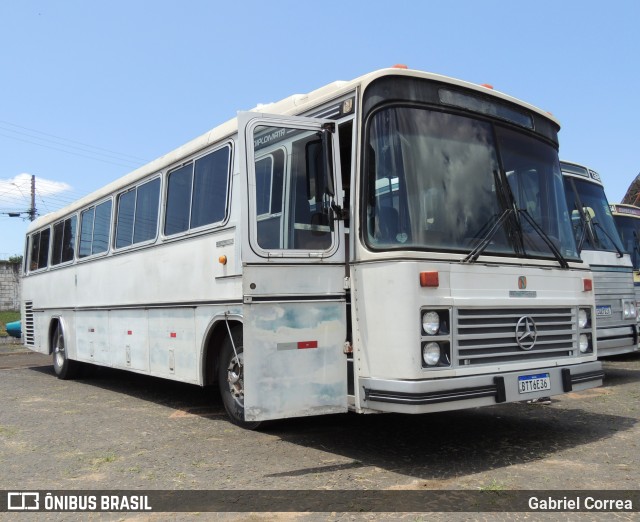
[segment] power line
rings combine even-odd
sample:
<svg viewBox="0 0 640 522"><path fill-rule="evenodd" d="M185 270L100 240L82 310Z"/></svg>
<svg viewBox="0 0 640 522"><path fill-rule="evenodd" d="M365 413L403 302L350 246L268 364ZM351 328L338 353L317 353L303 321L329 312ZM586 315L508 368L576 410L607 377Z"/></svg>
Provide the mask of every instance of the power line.
<svg viewBox="0 0 640 522"><path fill-rule="evenodd" d="M122 159L129 158L138 162L146 163L149 160L132 155L118 152L108 149L91 145L81 142L58 136L48 133L9 122L0 120L0 125L7 125L45 136L48 136L60 141L64 141L99 151L102 151L114 156L118 156ZM9 129L4 129L10 132L18 133L20 132ZM46 138L41 138L36 136L31 136L43 140ZM29 136L27 133L20 133L21 134ZM64 145L70 147L72 145ZM47 141L53 141L51 140L46 140Z"/></svg>
<svg viewBox="0 0 640 522"><path fill-rule="evenodd" d="M8 135L1 133L0 132L0 136L38 146L52 150L54 150L68 154L110 164L124 167L129 168L140 166L140 163L135 163L129 160L129 164L120 163L86 155L74 152L51 146L38 143ZM127 159L122 161L128 161Z"/></svg>

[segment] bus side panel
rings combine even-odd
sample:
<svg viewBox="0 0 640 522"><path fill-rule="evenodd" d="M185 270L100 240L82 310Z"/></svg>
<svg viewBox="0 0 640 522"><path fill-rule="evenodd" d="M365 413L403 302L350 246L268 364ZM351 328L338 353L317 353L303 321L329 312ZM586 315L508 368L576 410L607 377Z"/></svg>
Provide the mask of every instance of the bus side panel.
<svg viewBox="0 0 640 522"><path fill-rule="evenodd" d="M109 313L106 309L96 311L78 311L76 314L76 336L77 358L79 360L105 366L111 366L111 356L109 350Z"/></svg>
<svg viewBox="0 0 640 522"><path fill-rule="evenodd" d="M124 369L148 372L149 365L148 319L146 310L117 310L109 312L109 341L113 366Z"/></svg>
<svg viewBox="0 0 640 522"><path fill-rule="evenodd" d="M195 320L193 307L173 309L153 309L148 311L149 317L149 364L151 374L185 382L198 383L198 363L195 346Z"/></svg>
<svg viewBox="0 0 640 522"><path fill-rule="evenodd" d="M276 302L244 305L245 417L246 421L253 421L344 412L347 408L346 356L343 352L345 337L346 313L344 300L319 302Z"/></svg>

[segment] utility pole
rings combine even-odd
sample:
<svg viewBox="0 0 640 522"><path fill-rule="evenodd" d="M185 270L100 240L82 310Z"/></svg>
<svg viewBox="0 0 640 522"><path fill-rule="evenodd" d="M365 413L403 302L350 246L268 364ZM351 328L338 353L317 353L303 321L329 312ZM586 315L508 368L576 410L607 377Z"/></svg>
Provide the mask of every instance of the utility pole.
<svg viewBox="0 0 640 522"><path fill-rule="evenodd" d="M28 212L30 221L34 221L36 217L35 196L35 175L32 175L31 182L31 206Z"/></svg>
<svg viewBox="0 0 640 522"><path fill-rule="evenodd" d="M35 221L37 214L37 210L35 205L36 185L36 179L35 175L31 175L31 204L29 209L25 211L7 212L0 212L0 214L5 214L11 217L21 217L24 213L28 216L30 221Z"/></svg>

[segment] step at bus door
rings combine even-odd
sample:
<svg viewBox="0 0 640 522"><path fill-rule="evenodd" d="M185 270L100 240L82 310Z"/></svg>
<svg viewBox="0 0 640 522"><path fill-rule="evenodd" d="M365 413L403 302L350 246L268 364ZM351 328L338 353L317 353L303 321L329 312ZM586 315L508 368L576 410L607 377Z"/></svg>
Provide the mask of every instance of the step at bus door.
<svg viewBox="0 0 640 522"><path fill-rule="evenodd" d="M243 235L242 253L243 267L243 303L244 396L245 420L252 421L343 412L347 410L347 366L344 345L346 337L346 305L344 285L345 244L343 222L337 219L342 204L337 137L333 122L318 119L249 113L239 113L239 184L244 198L242 228L250 232Z"/></svg>

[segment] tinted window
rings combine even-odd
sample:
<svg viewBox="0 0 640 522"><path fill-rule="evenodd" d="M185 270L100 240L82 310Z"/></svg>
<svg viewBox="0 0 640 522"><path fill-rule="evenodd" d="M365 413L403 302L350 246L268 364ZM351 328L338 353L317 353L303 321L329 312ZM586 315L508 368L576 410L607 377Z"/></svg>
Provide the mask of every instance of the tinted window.
<svg viewBox="0 0 640 522"><path fill-rule="evenodd" d="M90 256L92 249L93 227L95 211L95 207L90 208L81 213L81 231L80 235L79 258Z"/></svg>
<svg viewBox="0 0 640 522"><path fill-rule="evenodd" d="M165 234L170 235L186 231L189 226L189 217L191 193L192 181L192 171L193 167L191 163L170 173L168 179L165 225Z"/></svg>
<svg viewBox="0 0 640 522"><path fill-rule="evenodd" d="M77 225L77 218L75 215L70 218L65 220L64 225L64 231L62 249L62 262L67 262L73 260L74 256Z"/></svg>
<svg viewBox="0 0 640 522"><path fill-rule="evenodd" d="M116 234L116 248L119 248L131 245L133 236L134 217L136 192L135 189L122 194L118 198L118 212Z"/></svg>
<svg viewBox="0 0 640 522"><path fill-rule="evenodd" d="M170 172L168 177L166 211L164 231L166 235L172 235L196 228L223 221L225 217L229 175L231 148L227 146L211 153L189 164Z"/></svg>
<svg viewBox="0 0 640 522"><path fill-rule="evenodd" d="M225 216L229 165L229 146L203 157L195 162L195 169L190 228L195 228L217 222L223 221Z"/></svg>
<svg viewBox="0 0 640 522"><path fill-rule="evenodd" d="M160 178L153 180L120 195L118 199L118 215L116 237L116 248L120 248L155 238L157 229L157 221L159 202Z"/></svg>
<svg viewBox="0 0 640 522"><path fill-rule="evenodd" d="M62 221L57 223L53 227L53 238L52 255L51 262L52 266L61 263L62 255L62 249L64 230L64 222Z"/></svg>
<svg viewBox="0 0 640 522"><path fill-rule="evenodd" d="M101 204L96 207L93 231L92 254L102 253L108 251L112 202L110 200Z"/></svg>
<svg viewBox="0 0 640 522"><path fill-rule="evenodd" d="M53 239L51 264L56 265L65 262L72 261L74 256L76 225L76 215L61 222L56 223L53 228Z"/></svg>
<svg viewBox="0 0 640 522"><path fill-rule="evenodd" d="M30 270L38 270L38 264L40 241L40 232L31 235L31 253L30 260L31 258L30 266Z"/></svg>
<svg viewBox="0 0 640 522"><path fill-rule="evenodd" d="M157 222L159 205L160 179L157 178L138 187L137 191L133 243L137 243L153 239L156 235L157 229Z"/></svg>
<svg viewBox="0 0 640 522"><path fill-rule="evenodd" d="M40 233L40 244L38 256L38 269L46 267L48 263L49 244L50 236L50 229L47 228Z"/></svg>

